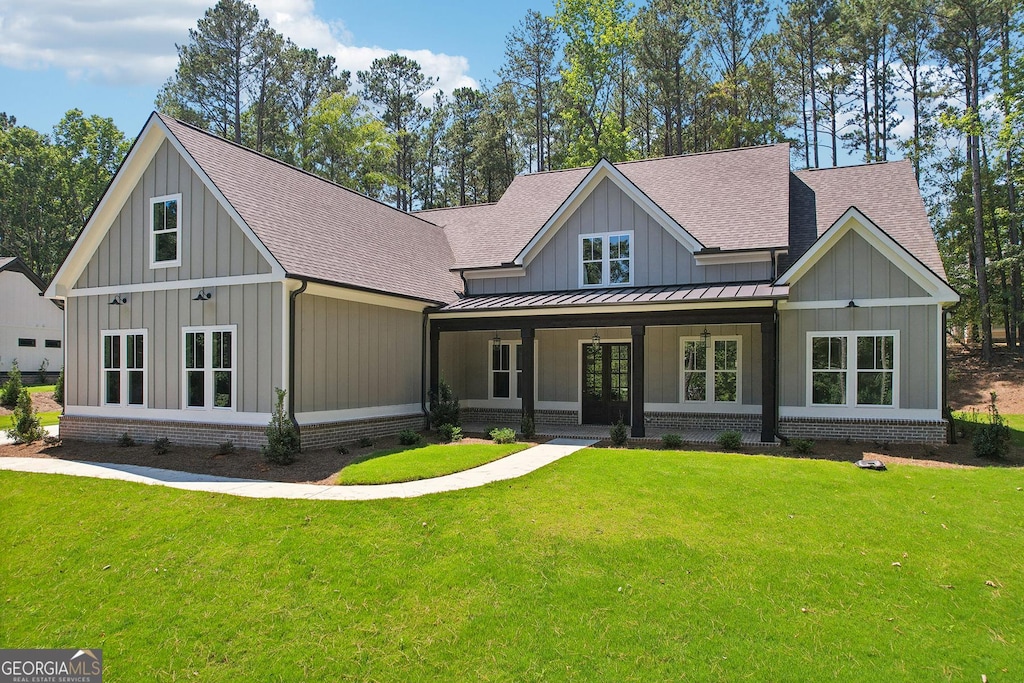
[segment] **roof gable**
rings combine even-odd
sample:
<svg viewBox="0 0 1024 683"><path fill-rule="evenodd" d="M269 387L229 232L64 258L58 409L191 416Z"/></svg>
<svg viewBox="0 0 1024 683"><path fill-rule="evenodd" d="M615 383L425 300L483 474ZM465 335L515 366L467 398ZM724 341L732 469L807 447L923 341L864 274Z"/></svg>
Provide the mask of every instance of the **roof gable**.
<svg viewBox="0 0 1024 683"><path fill-rule="evenodd" d="M46 283L26 264L18 257L0 257L0 272L17 272L21 273L37 287L42 293L46 288Z"/></svg>
<svg viewBox="0 0 1024 683"><path fill-rule="evenodd" d="M825 231L798 260L791 265L775 282L781 285L792 285L809 272L847 233L854 231L873 248L898 267L916 284L940 303L953 303L959 300L959 295L939 276L908 250L879 227L856 207L852 206Z"/></svg>

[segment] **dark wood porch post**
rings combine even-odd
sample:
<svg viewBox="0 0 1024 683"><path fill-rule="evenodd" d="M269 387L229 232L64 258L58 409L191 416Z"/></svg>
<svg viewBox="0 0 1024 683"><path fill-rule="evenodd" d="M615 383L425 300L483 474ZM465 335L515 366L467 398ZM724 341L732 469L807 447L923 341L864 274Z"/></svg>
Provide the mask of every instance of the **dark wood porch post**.
<svg viewBox="0 0 1024 683"><path fill-rule="evenodd" d="M521 401L523 421L528 418L535 427L535 395L534 380L535 372L534 368L535 362L535 327L525 327L520 329L521 335L523 368L522 366L520 392L522 397Z"/></svg>
<svg viewBox="0 0 1024 683"><path fill-rule="evenodd" d="M637 438L645 437L645 417L644 408L645 386L645 375L644 371L645 361L645 325L635 325L631 327L632 335L631 366L630 375L631 379L630 394L632 408L631 413L631 436Z"/></svg>
<svg viewBox="0 0 1024 683"><path fill-rule="evenodd" d="M432 397L436 397L439 386L439 344L440 330L437 324L431 320L429 334L429 387L428 402L430 402L432 408Z"/></svg>
<svg viewBox="0 0 1024 683"><path fill-rule="evenodd" d="M774 442L778 424L777 363L777 350L776 321L773 313L772 318L761 322L762 352L762 419L761 442Z"/></svg>

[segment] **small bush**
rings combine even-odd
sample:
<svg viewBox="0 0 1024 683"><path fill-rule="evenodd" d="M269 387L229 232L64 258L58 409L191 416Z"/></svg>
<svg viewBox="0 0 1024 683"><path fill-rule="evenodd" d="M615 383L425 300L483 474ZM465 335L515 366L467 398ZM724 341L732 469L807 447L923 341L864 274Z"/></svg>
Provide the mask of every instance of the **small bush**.
<svg viewBox="0 0 1024 683"><path fill-rule="evenodd" d="M263 454L270 463L281 465L288 465L295 461L295 455L300 451L300 438L297 428L292 422L284 409L284 402L287 392L279 388L275 388L276 394L276 401L270 422L266 430L266 434L268 442L262 449Z"/></svg>
<svg viewBox="0 0 1024 683"><path fill-rule="evenodd" d="M463 440L463 433L461 427L448 424L442 424L437 428L437 432L442 441L446 443L457 442Z"/></svg>
<svg viewBox="0 0 1024 683"><path fill-rule="evenodd" d="M534 420L530 417L524 415L521 421L521 425L520 432L524 438L533 438L536 434L536 430Z"/></svg>
<svg viewBox="0 0 1024 683"><path fill-rule="evenodd" d="M742 441L742 436L740 432L735 430L726 430L718 435L716 439L717 444L721 447L728 450L734 450L740 448Z"/></svg>
<svg viewBox="0 0 1024 683"><path fill-rule="evenodd" d="M335 451L340 455L348 455L350 452L348 448L342 444L340 444L335 447Z"/></svg>
<svg viewBox="0 0 1024 683"><path fill-rule="evenodd" d="M813 452L814 444L814 440L799 438L790 440L791 447L799 454L804 455L810 454Z"/></svg>
<svg viewBox="0 0 1024 683"><path fill-rule="evenodd" d="M460 413L460 401L454 394L449 384L442 377L439 381L438 390L430 393L430 426L436 429L439 425L449 424L455 426L461 426Z"/></svg>
<svg viewBox="0 0 1024 683"><path fill-rule="evenodd" d="M510 428L496 428L489 433L490 436L495 443L500 444L511 444L516 442L516 435L514 430Z"/></svg>
<svg viewBox="0 0 1024 683"><path fill-rule="evenodd" d="M172 443L168 437L160 437L153 441L153 450L158 455L162 455L167 453L170 451Z"/></svg>
<svg viewBox="0 0 1024 683"><path fill-rule="evenodd" d="M422 442L422 438L420 434L410 429L406 429L399 432L398 438L399 444L409 446L418 445Z"/></svg>
<svg viewBox="0 0 1024 683"><path fill-rule="evenodd" d="M8 379L0 392L0 404L4 407L12 410L17 407L18 402L23 385L20 370L16 359L11 362L11 368L8 374Z"/></svg>
<svg viewBox="0 0 1024 683"><path fill-rule="evenodd" d="M625 445L628 438L628 429L621 417L610 429L610 439L614 446L621 446Z"/></svg>
<svg viewBox="0 0 1024 683"><path fill-rule="evenodd" d="M44 358L37 372L37 383L40 385L45 385L47 382L47 371L49 364L48 359Z"/></svg>
<svg viewBox="0 0 1024 683"><path fill-rule="evenodd" d="M63 407L64 403L64 387L65 371L63 367L62 368L57 379L54 389L53 396L54 401Z"/></svg>
<svg viewBox="0 0 1024 683"><path fill-rule="evenodd" d="M681 435L669 433L662 436L662 444L665 449L676 449L681 447L683 442Z"/></svg>
<svg viewBox="0 0 1024 683"><path fill-rule="evenodd" d="M975 456L980 458L997 459L1003 458L1008 452L1011 435L1011 431L1005 420L998 411L996 404L996 392L990 392L989 419L988 423L983 423L976 427L972 441L972 446Z"/></svg>
<svg viewBox="0 0 1024 683"><path fill-rule="evenodd" d="M371 448L374 444L374 439L367 437L361 437L357 442L357 446L360 448Z"/></svg>
<svg viewBox="0 0 1024 683"><path fill-rule="evenodd" d="M44 437L46 433L41 426L27 389L22 388L17 403L11 416L12 420L11 428L7 430L8 437L22 443L31 443Z"/></svg>
<svg viewBox="0 0 1024 683"><path fill-rule="evenodd" d="M231 440L218 444L216 454L219 455L229 455L234 453L236 449L234 444Z"/></svg>
<svg viewBox="0 0 1024 683"><path fill-rule="evenodd" d="M117 444L119 447L126 448L133 447L136 445L134 440L128 432L124 432L117 440Z"/></svg>

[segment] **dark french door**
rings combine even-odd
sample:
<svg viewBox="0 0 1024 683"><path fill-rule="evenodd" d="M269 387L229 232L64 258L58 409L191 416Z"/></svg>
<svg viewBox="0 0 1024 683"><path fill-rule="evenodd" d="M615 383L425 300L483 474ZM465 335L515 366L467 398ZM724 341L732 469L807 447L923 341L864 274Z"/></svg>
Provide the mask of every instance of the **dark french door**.
<svg viewBox="0 0 1024 683"><path fill-rule="evenodd" d="M609 425L621 420L626 424L630 424L630 406L629 397L630 375L630 343L603 343L596 346L588 343L584 347L583 360L582 423L587 424Z"/></svg>

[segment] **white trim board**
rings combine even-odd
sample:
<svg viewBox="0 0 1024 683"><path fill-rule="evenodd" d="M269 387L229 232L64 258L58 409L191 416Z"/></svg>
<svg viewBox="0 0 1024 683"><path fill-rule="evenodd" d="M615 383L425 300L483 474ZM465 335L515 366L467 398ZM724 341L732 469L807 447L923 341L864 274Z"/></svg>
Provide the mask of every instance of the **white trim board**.
<svg viewBox="0 0 1024 683"><path fill-rule="evenodd" d="M205 278L119 285L72 289L67 293L66 298L93 296L107 296L111 295L159 291L194 289L212 289L219 287L282 282L281 278L271 274L255 274L249 275Z"/></svg>
<svg viewBox="0 0 1024 683"><path fill-rule="evenodd" d="M869 408L864 406L855 408L840 406L833 408L817 406L810 407L796 406L779 406L779 418L803 418L877 420L903 420L938 421L943 419L940 409Z"/></svg>
<svg viewBox="0 0 1024 683"><path fill-rule="evenodd" d="M320 411L296 412L295 417L300 426L325 423L353 421L357 420L399 416L423 415L423 409L419 403L406 404Z"/></svg>
<svg viewBox="0 0 1024 683"><path fill-rule="evenodd" d="M779 301L779 310L816 310L849 308L850 301L855 302L855 308L875 308L882 307L886 308L902 306L931 306L942 303L936 298L932 297L903 297L899 298L865 299L832 300L822 301Z"/></svg>
<svg viewBox="0 0 1024 683"><path fill-rule="evenodd" d="M211 411L143 408L122 408L107 406L92 406L70 405L65 408L64 415L79 417L91 417L115 419L134 419L154 421L174 421L187 423L210 424L229 426L256 426L265 427L270 423L271 413L224 411Z"/></svg>
<svg viewBox="0 0 1024 683"><path fill-rule="evenodd" d="M432 306L432 304L396 296L392 296L348 288L341 286L334 286L310 282L303 294L367 304L376 306L393 308L420 313L425 309ZM296 282L296 289L300 280L289 278L288 282Z"/></svg>
<svg viewBox="0 0 1024 683"><path fill-rule="evenodd" d="M539 316L571 314L588 314L592 313L609 314L635 312L650 312L712 310L739 308L771 308L777 299L753 299L747 300L713 301L695 303L679 302L651 304L614 304L524 308L512 309L470 309L447 311L436 311L428 314L431 319L483 318L498 317Z"/></svg>

